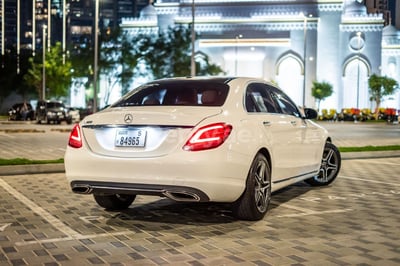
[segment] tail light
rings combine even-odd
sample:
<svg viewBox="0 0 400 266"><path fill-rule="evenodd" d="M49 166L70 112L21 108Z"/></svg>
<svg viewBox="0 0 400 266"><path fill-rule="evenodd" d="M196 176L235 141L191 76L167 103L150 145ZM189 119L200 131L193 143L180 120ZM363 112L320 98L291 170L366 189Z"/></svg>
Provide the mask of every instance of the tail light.
<svg viewBox="0 0 400 266"><path fill-rule="evenodd" d="M73 128L70 134L68 145L74 148L81 148L82 146L82 140L81 133L81 129L79 124L76 124Z"/></svg>
<svg viewBox="0 0 400 266"><path fill-rule="evenodd" d="M223 123L214 123L216 124L211 124L200 128L192 135L183 147L184 150L189 151L197 151L211 149L215 148L221 145L226 139L229 136L233 126Z"/></svg>

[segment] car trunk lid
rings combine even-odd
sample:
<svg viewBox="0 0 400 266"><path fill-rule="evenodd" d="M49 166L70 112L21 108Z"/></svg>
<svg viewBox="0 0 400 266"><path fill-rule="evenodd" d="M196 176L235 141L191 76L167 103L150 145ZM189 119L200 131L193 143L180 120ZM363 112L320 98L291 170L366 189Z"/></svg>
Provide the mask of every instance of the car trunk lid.
<svg viewBox="0 0 400 266"><path fill-rule="evenodd" d="M221 113L221 108L217 107L191 107L181 106L167 107L161 106L159 107L140 107L110 108L85 118L82 122L82 128L84 140L90 150L95 153L101 155L117 157L154 157L166 155L175 149L182 147L189 136L193 127L208 117L214 116Z"/></svg>

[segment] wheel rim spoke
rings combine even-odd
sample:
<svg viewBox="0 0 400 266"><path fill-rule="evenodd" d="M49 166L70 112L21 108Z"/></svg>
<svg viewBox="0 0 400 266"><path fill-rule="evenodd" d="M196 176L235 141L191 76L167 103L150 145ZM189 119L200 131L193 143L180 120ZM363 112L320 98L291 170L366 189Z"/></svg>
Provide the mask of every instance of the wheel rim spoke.
<svg viewBox="0 0 400 266"><path fill-rule="evenodd" d="M336 157L335 152L331 149L327 149L329 150L325 150L324 155L322 159L322 163L319 176L315 178L317 178L322 181L325 182L329 181L329 180L336 172L338 167L337 162L338 164L338 160Z"/></svg>
<svg viewBox="0 0 400 266"><path fill-rule="evenodd" d="M260 212L264 212L266 209L268 205L269 199L270 184L268 179L268 175L266 173L266 167L265 163L261 162L260 162L256 170L254 175L256 184L255 185L255 197L256 205Z"/></svg>

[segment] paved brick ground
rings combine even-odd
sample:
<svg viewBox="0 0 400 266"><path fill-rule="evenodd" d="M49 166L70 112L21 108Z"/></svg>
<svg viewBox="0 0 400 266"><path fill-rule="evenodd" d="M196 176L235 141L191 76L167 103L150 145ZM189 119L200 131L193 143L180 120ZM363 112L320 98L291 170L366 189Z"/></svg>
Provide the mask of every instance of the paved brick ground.
<svg viewBox="0 0 400 266"><path fill-rule="evenodd" d="M273 202L267 215L261 222L238 221L232 218L227 204L197 204L177 203L156 197L139 197L126 212L107 212L97 206L91 196L76 195L71 192L63 174L0 176L0 265L191 265L195 266L208 265L400 265L400 214L399 203L400 197L399 168L400 164L398 158L343 161L342 170L338 179L330 187L312 188L302 183L289 187L273 195Z"/></svg>

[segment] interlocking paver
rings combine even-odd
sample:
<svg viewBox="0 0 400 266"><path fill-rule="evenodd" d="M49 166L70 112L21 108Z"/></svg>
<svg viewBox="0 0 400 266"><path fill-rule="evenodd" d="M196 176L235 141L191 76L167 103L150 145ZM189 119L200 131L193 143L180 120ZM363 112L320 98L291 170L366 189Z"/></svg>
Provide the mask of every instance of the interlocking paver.
<svg viewBox="0 0 400 266"><path fill-rule="evenodd" d="M400 191L398 172L400 164L398 158L376 159L343 161L339 178L330 186L322 188L311 188L303 183L296 184L274 194L269 212L262 221L252 222L234 220L226 204L200 203L176 203L170 200L156 197L139 197L128 210L121 212L107 212L98 207L91 196L76 195L71 192L63 173L5 176L0 178L0 265L203 265L400 265L399 207ZM342 146L399 144L399 127L392 127L393 132L388 131L387 141L377 136L359 137L350 132L349 136L339 136L333 140ZM24 135L0 133L2 149L1 158L8 151L14 159L9 141ZM33 142L38 141L44 133L29 133ZM60 132L47 132L55 138L69 134ZM21 150L28 142L22 141L16 147ZM344 123L343 127L351 128L356 126ZM49 147L45 145L39 154ZM57 155L62 157L61 149ZM9 186L14 192L1 184ZM368 124L365 129L370 130Z"/></svg>
<svg viewBox="0 0 400 266"><path fill-rule="evenodd" d="M91 196L76 195L71 192L63 174L58 174L0 177L5 182L32 202L30 207L13 197L10 192L1 187L3 212L0 216L0 224L12 223L0 233L0 264L23 265L76 265L180 265L388 265L397 265L400 257L399 236L399 221L398 201L400 197L400 188L395 170L399 167L398 158L388 159L360 160L344 161L342 171L337 181L329 187L315 188L299 183L274 194L270 211L264 220L256 222L238 221L231 217L226 204L210 204L177 203L155 197L141 197L125 212L107 212L97 206ZM51 223L48 213L81 235L78 239L67 235ZM35 213L32 206L43 210Z"/></svg>

